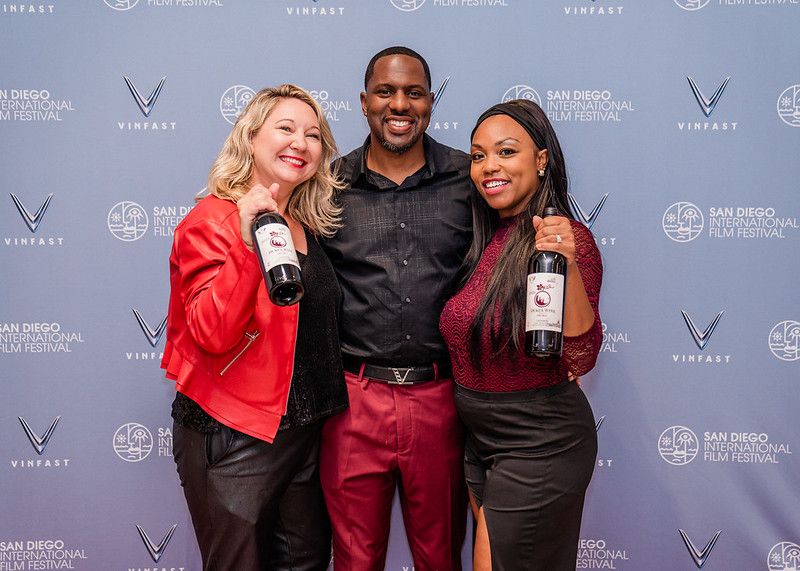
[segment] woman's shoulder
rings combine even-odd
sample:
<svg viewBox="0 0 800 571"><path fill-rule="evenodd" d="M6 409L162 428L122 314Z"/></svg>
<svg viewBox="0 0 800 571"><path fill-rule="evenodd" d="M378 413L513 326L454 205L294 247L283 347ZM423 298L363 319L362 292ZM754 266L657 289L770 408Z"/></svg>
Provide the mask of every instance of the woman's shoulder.
<svg viewBox="0 0 800 571"><path fill-rule="evenodd" d="M238 219L230 217L239 212L234 201L222 199L214 195L209 195L200 200L189 212L184 218L179 225L184 229L198 224L225 225L231 223L232 219L238 225Z"/></svg>

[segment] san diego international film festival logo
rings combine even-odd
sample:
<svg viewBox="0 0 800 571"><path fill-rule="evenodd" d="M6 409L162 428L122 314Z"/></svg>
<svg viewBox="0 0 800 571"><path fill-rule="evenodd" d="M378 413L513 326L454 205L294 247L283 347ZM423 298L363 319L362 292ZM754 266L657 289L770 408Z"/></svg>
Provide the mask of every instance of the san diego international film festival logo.
<svg viewBox="0 0 800 571"><path fill-rule="evenodd" d="M704 218L701 210L694 204L690 202L677 202L668 207L664 213L662 219L662 227L666 235L673 241L683 243L691 241L697 238L702 232L704 224Z"/></svg>
<svg viewBox="0 0 800 571"><path fill-rule="evenodd" d="M134 242L146 236L151 225L151 219L146 209L139 203L127 200L123 200L113 205L107 215L107 226L111 234L120 241L127 242ZM152 236L171 239L177 226L191 209L192 205L153 205L149 211L152 218Z"/></svg>
<svg viewBox="0 0 800 571"><path fill-rule="evenodd" d="M40 469L63 468L68 467L70 463L70 459L61 457L54 458L50 455L44 455L51 441L61 418L59 415L54 417L50 423L43 431L34 428L25 417L19 416L18 419L22 429L36 456L15 458L10 461L11 469Z"/></svg>
<svg viewBox="0 0 800 571"><path fill-rule="evenodd" d="M145 235L149 226L149 219L147 213L143 207L137 203L132 201L121 201L114 205L109 212L107 222L108 228L112 235L118 239L125 242L130 242L138 240Z"/></svg>
<svg viewBox="0 0 800 571"><path fill-rule="evenodd" d="M255 96L255 91L250 87L243 85L233 85L225 90L221 96L219 106L221 115L229 124L233 125L241 113L242 113L249 102Z"/></svg>
<svg viewBox="0 0 800 571"><path fill-rule="evenodd" d="M25 203L18 193L9 193L12 202L20 217L21 223L17 227L21 233L9 234L3 237L3 244L7 247L41 247L64 246L64 236L37 234L44 220L54 195L53 193L48 193L33 213L31 209L38 203L35 199L25 197ZM29 233L23 231L26 226Z"/></svg>
<svg viewBox="0 0 800 571"><path fill-rule="evenodd" d="M796 543L788 541L781 541L773 546L770 550L767 557L768 571L800 571L800 546Z"/></svg>
<svg viewBox="0 0 800 571"><path fill-rule="evenodd" d="M697 455L699 448L699 442L696 435L691 429L681 426L676 425L665 429L661 434L658 441L658 451L664 461L672 465L678 466L682 466L687 464L694 460Z"/></svg>
<svg viewBox="0 0 800 571"><path fill-rule="evenodd" d="M675 4L681 8L688 11L695 11L700 9L704 7L708 4L710 0L674 0Z"/></svg>
<svg viewBox="0 0 800 571"><path fill-rule="evenodd" d="M718 83L710 96L706 96L707 91L702 91L698 82L692 76L687 76L689 89L701 113L706 119L710 119L719 104L723 94L730 81L731 77L727 76ZM677 122L677 128L681 131L720 133L726 133L735 131L739 124L728 116L723 121L711 120L701 120L694 118Z"/></svg>
<svg viewBox="0 0 800 571"><path fill-rule="evenodd" d="M733 464L745 463L752 464L780 464L784 457L793 455L790 444L786 442L774 441L768 433L760 432L706 430L702 432L702 443L695 432L690 428L679 425L667 427L658 438L658 452L664 461L674 466L684 466L697 459L702 448L702 462Z"/></svg>
<svg viewBox="0 0 800 571"><path fill-rule="evenodd" d="M509 7L508 0L389 0L392 6L403 12L413 12L419 9L428 2L428 6L432 8L494 8Z"/></svg>
<svg viewBox="0 0 800 571"><path fill-rule="evenodd" d="M224 6L224 0L145 0L141 2L141 7L152 8L216 8ZM140 0L102 0L108 7L120 12L131 10L140 4Z"/></svg>
<svg viewBox="0 0 800 571"><path fill-rule="evenodd" d="M148 428L140 423L130 422L119 427L114 434L113 439L113 448L118 457L124 461L133 463L142 461L149 456L154 446L154 442L152 434Z"/></svg>
<svg viewBox="0 0 800 571"><path fill-rule="evenodd" d="M506 102L513 99L523 99L535 102L543 109L550 120L556 122L616 123L624 121L627 115L636 111L631 100L617 97L609 88L591 88L549 89L544 92L545 101L534 87L524 84L517 84L506 90L501 98L501 102Z"/></svg>
<svg viewBox="0 0 800 571"><path fill-rule="evenodd" d="M777 105L777 111L780 118L785 124L794 127L800 127L800 84L796 84L785 89L778 98Z"/></svg>
<svg viewBox="0 0 800 571"><path fill-rule="evenodd" d="M51 94L49 90L40 86L28 87L17 86L12 88L0 87L0 123L5 122L39 123L46 122L62 122L72 113L76 111L70 99ZM36 6L32 4L20 4L16 6ZM11 4L3 4L3 6L11 6Z"/></svg>
<svg viewBox="0 0 800 571"><path fill-rule="evenodd" d="M783 361L797 361L800 357L800 322L792 320L786 320L778 323L770 330L768 342L770 350L774 356Z"/></svg>
<svg viewBox="0 0 800 571"><path fill-rule="evenodd" d="M173 437L171 427L167 426L159 426L153 431L143 424L136 422L128 422L119 427L113 435L113 448L118 457L126 462L133 463L141 462L150 456L155 447L157 457L172 458L172 451Z"/></svg>
<svg viewBox="0 0 800 571"><path fill-rule="evenodd" d="M787 238L800 230L800 223L796 216L786 216L771 206L731 205L711 207L707 211L708 223L707 237L715 239L763 239L767 240ZM670 205L665 211L662 217L662 227L667 237L676 242L683 243L689 242L697 238L703 233L706 222L702 209L692 202L681 201Z"/></svg>
<svg viewBox="0 0 800 571"><path fill-rule="evenodd" d="M144 93L147 93L146 89L138 87L131 77L127 75L123 75L123 80L132 99L144 119L117 121L117 126L120 131L139 132L154 132L175 131L177 123L175 121L165 120L156 121L151 119L151 115L162 92L166 81L166 76L160 78L154 85L145 97Z"/></svg>

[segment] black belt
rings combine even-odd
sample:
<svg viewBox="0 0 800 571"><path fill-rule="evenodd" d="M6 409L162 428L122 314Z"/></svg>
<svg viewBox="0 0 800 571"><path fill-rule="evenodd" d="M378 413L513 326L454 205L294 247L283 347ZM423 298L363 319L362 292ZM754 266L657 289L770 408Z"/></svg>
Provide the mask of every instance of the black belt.
<svg viewBox="0 0 800 571"><path fill-rule="evenodd" d="M375 380L394 385L411 385L420 384L438 379L451 377L451 367L449 362L437 363L428 365L408 367L394 367L370 364L360 358L349 355L342 354L344 369L354 375L362 374L361 368L363 364L363 376Z"/></svg>

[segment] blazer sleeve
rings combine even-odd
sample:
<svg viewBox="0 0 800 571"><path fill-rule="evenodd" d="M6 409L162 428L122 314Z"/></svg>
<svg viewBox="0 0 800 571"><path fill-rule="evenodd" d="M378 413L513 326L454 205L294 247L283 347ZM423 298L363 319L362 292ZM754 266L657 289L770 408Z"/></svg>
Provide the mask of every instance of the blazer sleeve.
<svg viewBox="0 0 800 571"><path fill-rule="evenodd" d="M228 223L202 219L184 229L181 235L176 239L173 256L178 272L179 290L185 313L187 329L198 346L211 353L222 353L230 349L241 340L255 311L258 287L263 280L256 255L248 250L242 241L238 229Z"/></svg>

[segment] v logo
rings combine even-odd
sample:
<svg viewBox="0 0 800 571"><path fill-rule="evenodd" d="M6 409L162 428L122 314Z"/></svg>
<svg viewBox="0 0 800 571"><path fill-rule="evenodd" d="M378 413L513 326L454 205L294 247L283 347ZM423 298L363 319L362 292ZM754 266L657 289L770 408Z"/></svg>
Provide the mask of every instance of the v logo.
<svg viewBox="0 0 800 571"><path fill-rule="evenodd" d="M167 322L167 316L165 316L158 326L154 329L149 326L137 309L131 308L138 323L141 329L151 346L154 347L157 345L165 330Z"/></svg>
<svg viewBox="0 0 800 571"><path fill-rule="evenodd" d="M158 563L171 539L174 532L177 527L177 524L173 524L168 530L164 536L158 544L154 544L140 525L136 525L137 530L148 552L155 563Z"/></svg>
<svg viewBox="0 0 800 571"><path fill-rule="evenodd" d="M608 197L608 193L606 193L590 212L586 214L572 194L568 194L568 199L574 211L578 216L583 224L589 229L591 229L604 204Z"/></svg>
<svg viewBox="0 0 800 571"><path fill-rule="evenodd" d="M24 418L18 417L19 420L28 439L38 455L42 455L46 448L61 417L62 416L56 416L50 426L42 437L39 437L31 428Z"/></svg>
<svg viewBox="0 0 800 571"><path fill-rule="evenodd" d="M698 550L684 531L680 529L678 531L692 558L698 568L702 568L706 562L714 546L722 531L723 530L718 530L702 550Z"/></svg>
<svg viewBox="0 0 800 571"><path fill-rule="evenodd" d="M155 105L166 79L166 76L162 78L147 98L143 98L133 83L127 76L123 76L126 83L133 97L144 116L148 117Z"/></svg>
<svg viewBox="0 0 800 571"><path fill-rule="evenodd" d="M432 116L440 101L448 83L449 83L450 77L451 76L447 76L443 81L439 88L435 91L435 95L431 111Z"/></svg>
<svg viewBox="0 0 800 571"><path fill-rule="evenodd" d="M725 79L710 98L705 98L695 82L692 78L687 76L687 79L694 95L698 103L706 117L710 117L731 77L729 76Z"/></svg>
<svg viewBox="0 0 800 571"><path fill-rule="evenodd" d="M596 422L596 432L600 430L599 429L603 423L606 417L607 416L601 416Z"/></svg>
<svg viewBox="0 0 800 571"><path fill-rule="evenodd" d="M36 212L35 214L31 214L14 193L9 193L18 211L23 218L30 231L35 233L43 218L53 196L53 193L49 194L43 203Z"/></svg>
<svg viewBox="0 0 800 571"><path fill-rule="evenodd" d="M704 349L713 333L724 311L719 312L712 322L711 322L701 334L690 317L685 311L681 310L681 313L692 336L696 344L700 350Z"/></svg>

